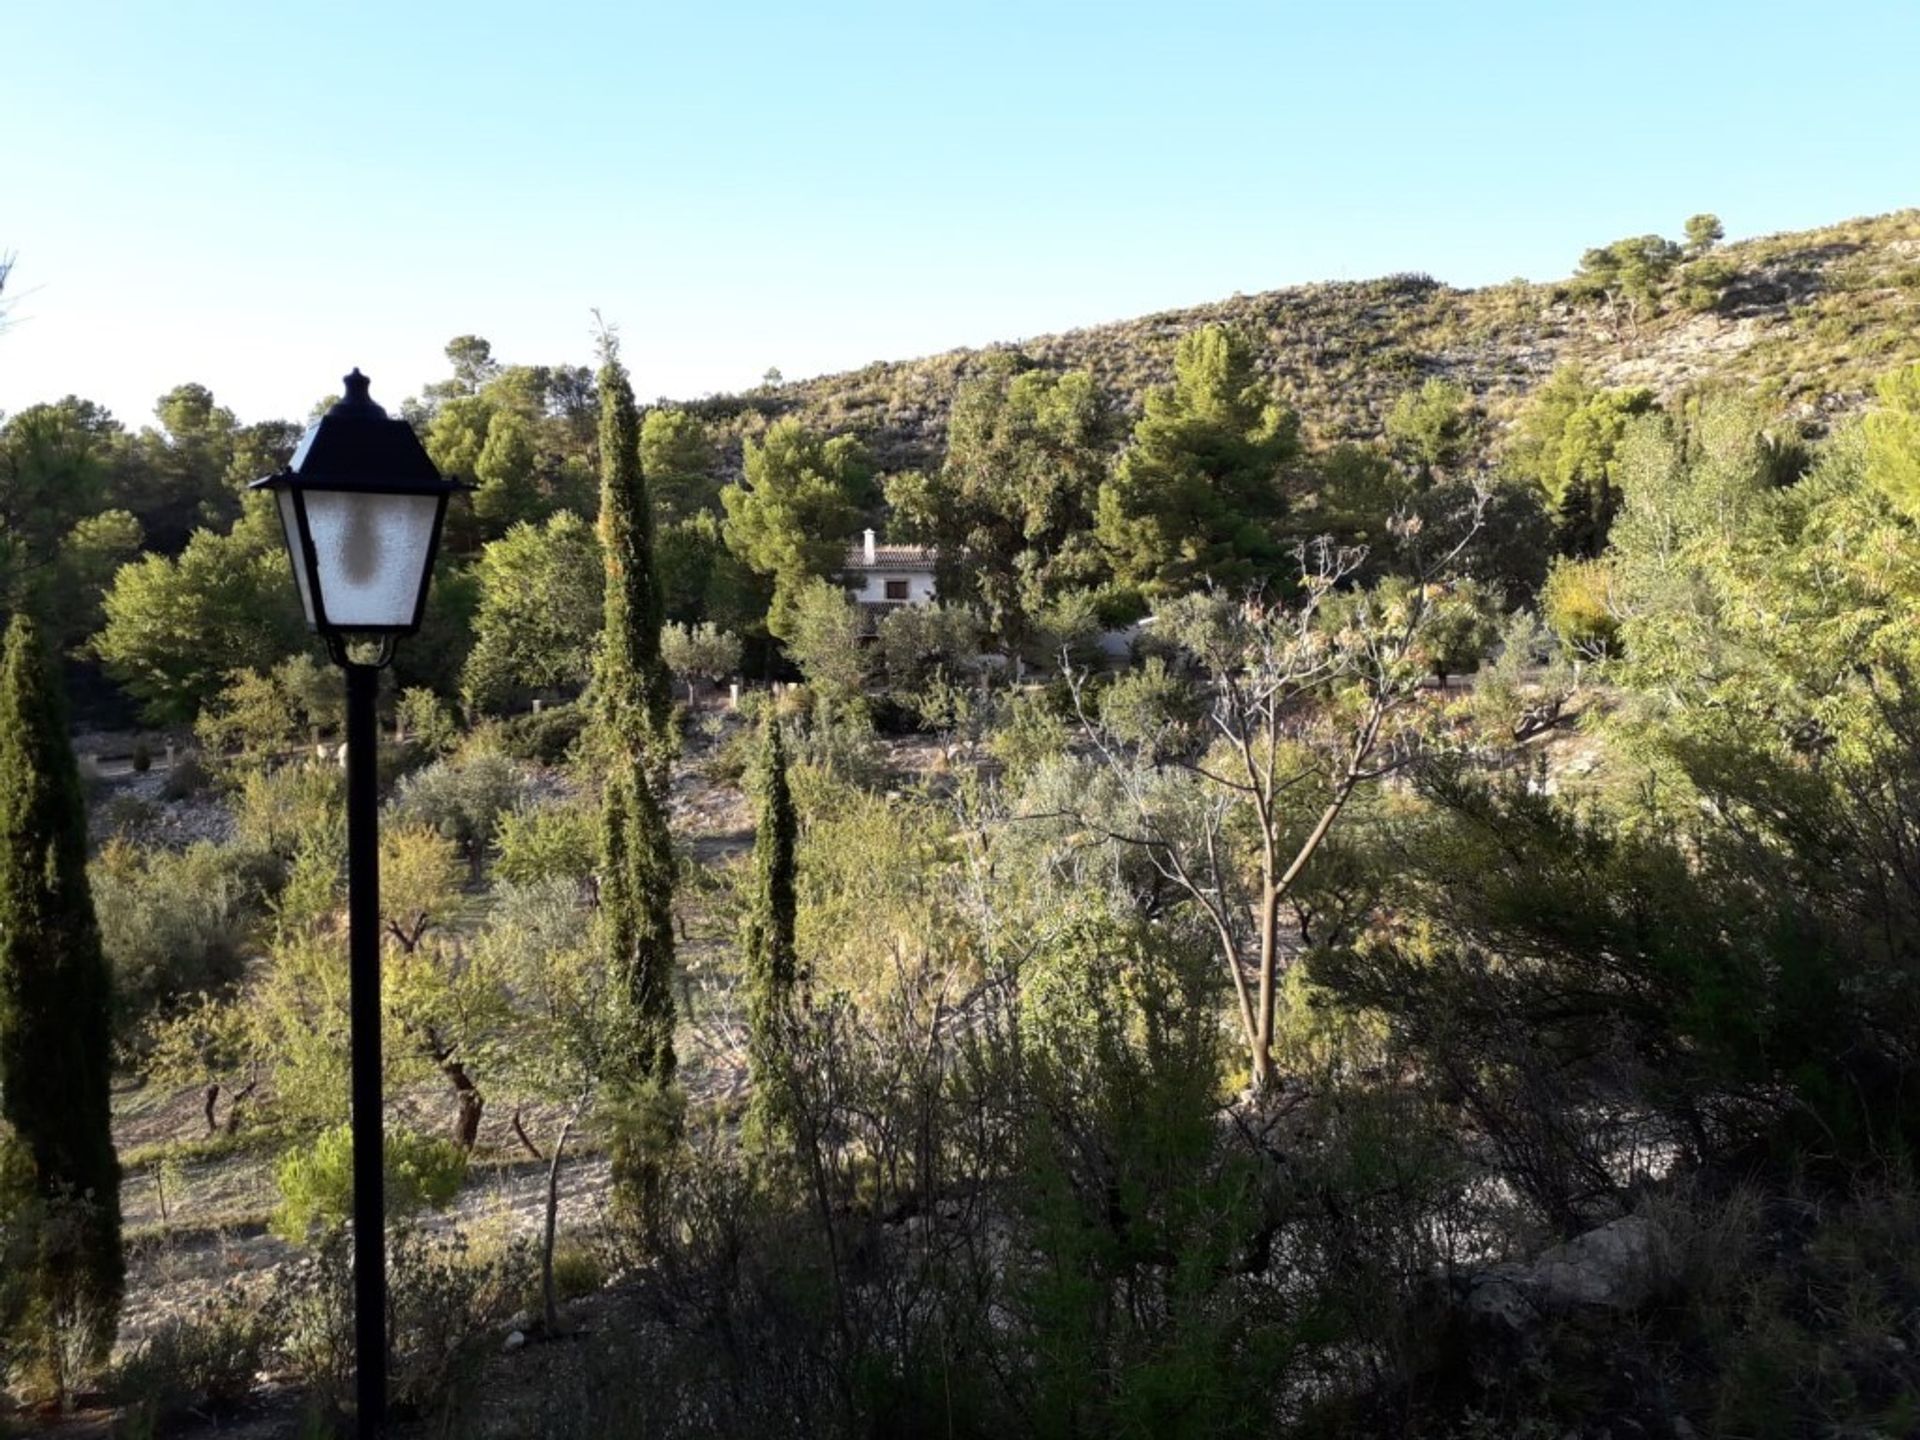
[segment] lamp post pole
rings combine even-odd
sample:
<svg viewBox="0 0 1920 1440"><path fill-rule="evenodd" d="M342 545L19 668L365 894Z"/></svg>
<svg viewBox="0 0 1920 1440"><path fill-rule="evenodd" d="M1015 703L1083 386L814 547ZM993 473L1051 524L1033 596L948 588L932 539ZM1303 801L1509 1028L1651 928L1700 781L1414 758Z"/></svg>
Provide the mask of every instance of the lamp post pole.
<svg viewBox="0 0 1920 1440"><path fill-rule="evenodd" d="M380 669L392 659L395 641L419 631L448 501L468 486L443 478L406 420L390 418L371 398L369 380L357 368L343 379L344 397L306 431L284 469L252 483L274 497L305 618L345 672L351 1081L356 1389L360 1440L377 1440L386 1432L388 1351L385 1246L376 701ZM372 647L374 662L354 659L350 646Z"/></svg>
<svg viewBox="0 0 1920 1440"><path fill-rule="evenodd" d="M381 1029L380 930L376 700L379 671L376 666L346 662L345 669L349 914L351 1091L358 1434L365 1440L384 1435L386 1426L387 1364Z"/></svg>

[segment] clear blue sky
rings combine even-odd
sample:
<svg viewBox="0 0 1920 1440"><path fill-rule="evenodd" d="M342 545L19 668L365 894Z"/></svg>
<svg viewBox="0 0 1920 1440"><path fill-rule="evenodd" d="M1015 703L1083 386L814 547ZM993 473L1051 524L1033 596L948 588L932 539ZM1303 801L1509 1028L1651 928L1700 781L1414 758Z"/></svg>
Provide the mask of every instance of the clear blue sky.
<svg viewBox="0 0 1920 1440"><path fill-rule="evenodd" d="M1715 210L1736 237L1920 204L1914 104L1920 73L1920 3L1641 3L1058 3L483 3L11 0L0 36L0 251L17 251L15 324L0 342L0 410L79 391L138 424L172 383L199 379L245 419L303 415L355 363L391 403L443 372L446 339L478 332L508 361L589 361L591 306L619 323L642 396L739 388L775 364L789 377L1027 335L1301 281L1420 269L1457 284L1565 275L1585 246Z"/></svg>

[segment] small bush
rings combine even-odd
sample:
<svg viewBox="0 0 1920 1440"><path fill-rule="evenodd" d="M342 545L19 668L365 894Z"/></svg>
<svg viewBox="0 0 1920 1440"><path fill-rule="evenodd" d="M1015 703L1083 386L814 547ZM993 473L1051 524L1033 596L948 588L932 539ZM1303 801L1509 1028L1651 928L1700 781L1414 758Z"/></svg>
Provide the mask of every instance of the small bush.
<svg viewBox="0 0 1920 1440"><path fill-rule="evenodd" d="M754 763L759 747L757 725L749 725L734 730L723 738L709 753L700 764L701 773L713 784L739 786ZM761 714L765 707L755 707Z"/></svg>
<svg viewBox="0 0 1920 1440"><path fill-rule="evenodd" d="M523 1238L490 1251L479 1249L461 1232L436 1237L403 1228L394 1235L389 1252L391 1345L393 1350L392 1397L397 1408L450 1418L450 1411L473 1390L471 1382L501 1325L520 1306L534 1270L532 1247Z"/></svg>
<svg viewBox="0 0 1920 1440"><path fill-rule="evenodd" d="M235 808L236 837L246 846L289 861L304 848L325 848L344 852L345 818L344 771L336 764L307 762L247 772L242 779Z"/></svg>
<svg viewBox="0 0 1920 1440"><path fill-rule="evenodd" d="M554 1259L554 1277L556 1292L562 1301L577 1299L596 1292L606 1285L608 1277L604 1262L593 1250L577 1244L558 1245Z"/></svg>
<svg viewBox="0 0 1920 1440"><path fill-rule="evenodd" d="M500 820L524 800L526 785L517 766L504 754L482 751L436 762L402 782L392 805L396 818L423 824L457 843L476 869L492 843Z"/></svg>
<svg viewBox="0 0 1920 1440"><path fill-rule="evenodd" d="M252 929L261 916L274 867L270 859L244 847L198 844L185 851L142 850L118 838L109 842L91 868L92 889L105 952L113 972L117 1025L125 1035L154 1013L184 998L226 985L238 977Z"/></svg>
<svg viewBox="0 0 1920 1440"><path fill-rule="evenodd" d="M578 705L561 705L513 717L499 723L497 730L501 750L512 759L551 765L562 764L585 730L588 717L584 708Z"/></svg>
<svg viewBox="0 0 1920 1440"><path fill-rule="evenodd" d="M1099 623L1108 630L1121 630L1147 617L1152 611L1146 599L1137 588L1117 582L1111 582L1094 592L1094 610Z"/></svg>
<svg viewBox="0 0 1920 1440"><path fill-rule="evenodd" d="M131 764L133 771L140 774L148 773L152 769L153 759L151 748L146 742L142 741L136 745L132 753Z"/></svg>
<svg viewBox="0 0 1920 1440"><path fill-rule="evenodd" d="M162 797L170 801L183 801L204 793L211 786L212 778L197 750L190 749L178 753L162 784Z"/></svg>
<svg viewBox="0 0 1920 1440"><path fill-rule="evenodd" d="M531 1247L523 1240L485 1249L473 1245L464 1233L433 1237L400 1226L391 1236L389 1248L389 1296L390 1394L396 1413L437 1414L451 1420L497 1330L525 1294L533 1268ZM279 1340L279 1356L323 1410L338 1410L349 1397L354 1371L352 1243L345 1230L335 1230L305 1259L283 1269L267 1312ZM469 1433L448 1423L442 1431Z"/></svg>
<svg viewBox="0 0 1920 1440"><path fill-rule="evenodd" d="M1045 762L1066 753L1071 737L1068 723L1043 693L1024 691L1014 696L1005 718L986 743L988 751L1004 767L1010 784L1018 786Z"/></svg>
<svg viewBox="0 0 1920 1440"><path fill-rule="evenodd" d="M595 869L599 861L598 817L583 804L527 805L504 815L496 831L494 873L499 880L523 885L554 878L581 880Z"/></svg>
<svg viewBox="0 0 1920 1440"><path fill-rule="evenodd" d="M119 1401L154 1423L191 1412L230 1412L253 1394L257 1374L264 1368L274 1338L269 1319L250 1295L228 1288L181 1315L169 1318L121 1363L112 1386Z"/></svg>
<svg viewBox="0 0 1920 1440"><path fill-rule="evenodd" d="M417 687L402 691L396 706L396 728L403 740L417 744L433 755L445 754L455 746L459 737L459 727L453 715L436 694L429 689Z"/></svg>
<svg viewBox="0 0 1920 1440"><path fill-rule="evenodd" d="M351 1392L355 1359L353 1302L352 1237L343 1227L327 1232L312 1253L280 1269L266 1312L275 1337L278 1361L306 1387L319 1406L330 1410L343 1406Z"/></svg>
<svg viewBox="0 0 1920 1440"><path fill-rule="evenodd" d="M305 1240L316 1224L329 1229L344 1222L352 1210L352 1127L343 1124L322 1133L312 1144L287 1153L276 1168L276 1183L283 1200L273 1216L274 1231L290 1241ZM402 1218L423 1208L443 1208L457 1192L465 1174L467 1154L451 1141L402 1130L386 1134L384 1168L387 1214Z"/></svg>
<svg viewBox="0 0 1920 1440"><path fill-rule="evenodd" d="M1200 740L1206 704L1194 685L1174 673L1163 658L1154 655L1140 667L1114 678L1100 699L1100 716L1107 727L1121 740L1138 748L1154 760L1190 752Z"/></svg>
<svg viewBox="0 0 1920 1440"><path fill-rule="evenodd" d="M1612 654L1618 646L1619 623L1611 602L1611 573L1607 562L1600 560L1585 561L1560 559L1553 564L1541 594L1541 608L1548 625L1570 650L1593 659Z"/></svg>

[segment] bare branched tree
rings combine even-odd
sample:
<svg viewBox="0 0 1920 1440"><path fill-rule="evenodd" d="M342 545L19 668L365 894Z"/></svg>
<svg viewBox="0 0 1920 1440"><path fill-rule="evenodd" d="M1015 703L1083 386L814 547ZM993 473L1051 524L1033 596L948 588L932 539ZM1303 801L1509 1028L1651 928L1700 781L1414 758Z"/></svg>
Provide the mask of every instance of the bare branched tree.
<svg viewBox="0 0 1920 1440"><path fill-rule="evenodd" d="M1081 732L1122 797L1120 818L1077 817L1106 840L1143 853L1162 883L1204 914L1231 983L1256 1089L1272 1088L1276 997L1286 958L1286 915L1307 870L1360 790L1406 765L1420 744L1416 700L1431 670L1429 649L1461 590L1445 576L1481 523L1477 505L1460 540L1410 578L1397 577L1363 589L1350 586L1366 552L1322 540L1299 549L1301 599L1292 604L1273 603L1256 593L1236 602L1195 595L1163 609L1158 625L1195 667L1207 704L1201 734L1184 749L1158 738L1120 737L1092 706L1083 674L1069 674Z"/></svg>

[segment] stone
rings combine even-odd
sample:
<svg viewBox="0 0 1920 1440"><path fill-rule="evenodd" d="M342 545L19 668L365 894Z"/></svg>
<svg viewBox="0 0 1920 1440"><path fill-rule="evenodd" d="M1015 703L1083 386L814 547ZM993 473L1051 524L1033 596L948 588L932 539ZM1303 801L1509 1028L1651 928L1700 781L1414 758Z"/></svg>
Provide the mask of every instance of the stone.
<svg viewBox="0 0 1920 1440"><path fill-rule="evenodd" d="M1539 1313L1516 1278L1503 1269L1475 1277L1471 1283L1465 1301L1466 1312L1474 1324L1512 1335L1518 1335L1531 1329L1539 1319Z"/></svg>
<svg viewBox="0 0 1920 1440"><path fill-rule="evenodd" d="M1568 1309L1589 1306L1625 1311L1640 1307L1651 1297L1658 1278L1653 1230L1642 1216L1628 1216L1612 1221L1542 1254L1530 1268L1527 1288L1536 1304L1545 1309Z"/></svg>
<svg viewBox="0 0 1920 1440"><path fill-rule="evenodd" d="M510 1354L524 1347L526 1343L526 1336L523 1330L515 1329L508 1333L503 1344L503 1352Z"/></svg>

